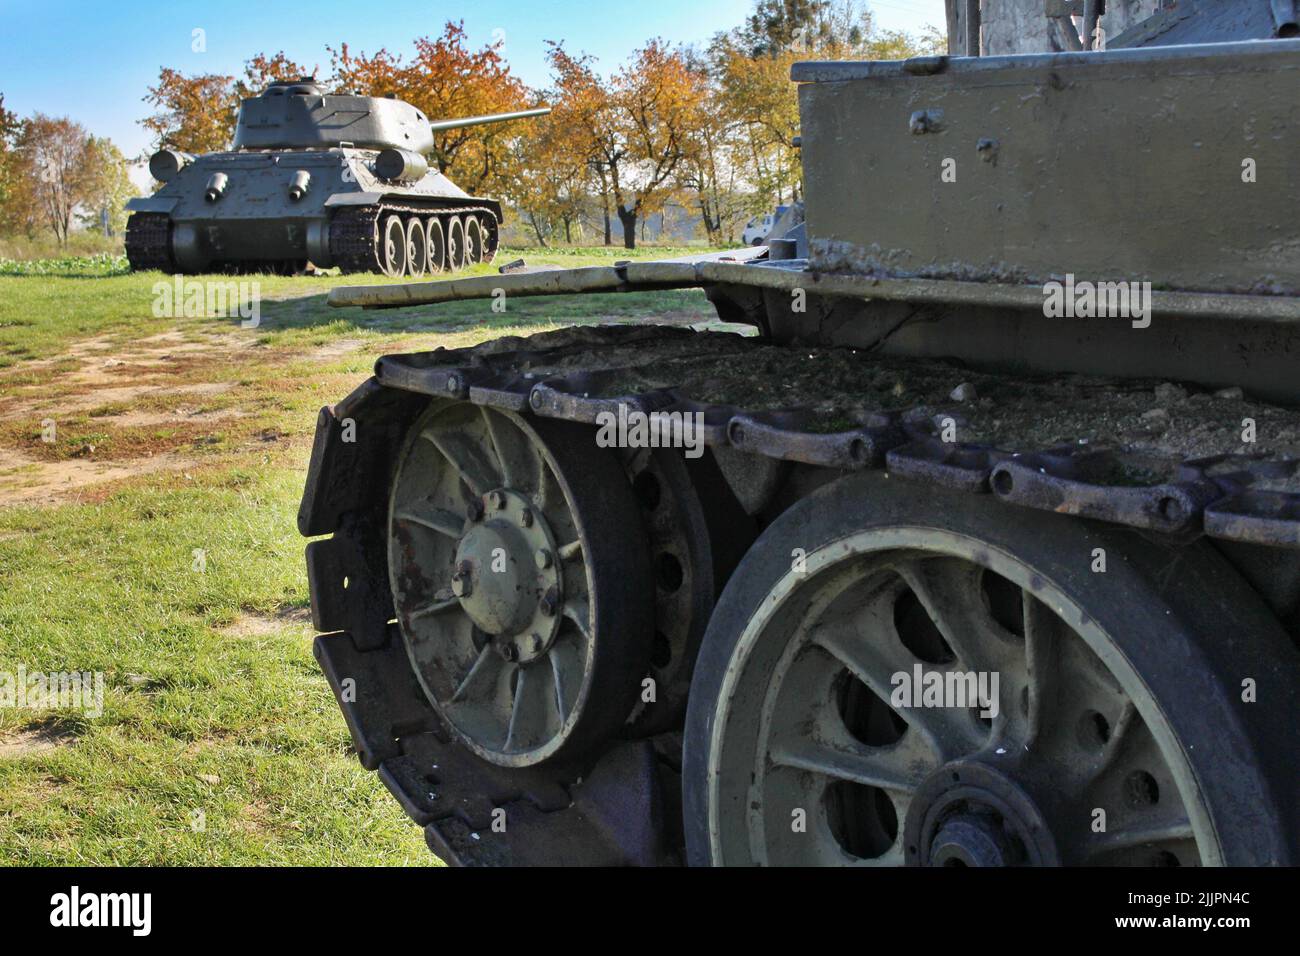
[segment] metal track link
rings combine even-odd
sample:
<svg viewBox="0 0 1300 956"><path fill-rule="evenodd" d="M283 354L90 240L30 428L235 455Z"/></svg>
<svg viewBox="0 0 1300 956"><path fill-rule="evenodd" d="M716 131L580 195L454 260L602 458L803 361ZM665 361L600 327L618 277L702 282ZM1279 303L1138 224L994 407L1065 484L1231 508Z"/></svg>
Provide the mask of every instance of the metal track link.
<svg viewBox="0 0 1300 956"><path fill-rule="evenodd" d="M945 405L873 403L867 393L852 407L835 407L829 395L811 389L761 406L719 402L696 390L715 367L728 366L728 375L758 383L772 379L774 347L762 340L664 327L590 327L491 342L474 348L382 357L377 364L375 380L381 386L595 425L601 412L699 413L704 443L770 458L844 470L874 468L973 493L991 493L1007 503L1070 514L1170 534L1204 533L1220 539L1300 549L1300 458L1242 454L1234 443L1194 457L1162 456L1098 441L1109 423L1099 415L1087 434L1041 447L999 434L999 442L959 441L944 432L980 433L980 409L953 399ZM934 361L890 360L859 353L854 360L870 368L900 369L911 375L940 374L951 380L974 375ZM848 349L790 349L780 351L813 359ZM670 363L672 368L661 376L652 370Z"/></svg>
<svg viewBox="0 0 1300 956"><path fill-rule="evenodd" d="M135 212L128 218L124 243L129 265L133 271L157 270L170 273L175 269L170 248L171 225L168 215L164 213Z"/></svg>

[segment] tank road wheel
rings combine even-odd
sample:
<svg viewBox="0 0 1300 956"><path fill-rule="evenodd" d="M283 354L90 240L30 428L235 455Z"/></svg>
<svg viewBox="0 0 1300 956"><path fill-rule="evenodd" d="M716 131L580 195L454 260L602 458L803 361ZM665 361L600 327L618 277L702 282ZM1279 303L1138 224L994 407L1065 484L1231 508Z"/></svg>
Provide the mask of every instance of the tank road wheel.
<svg viewBox="0 0 1300 956"><path fill-rule="evenodd" d="M615 452L595 446L589 429L556 420L526 421L512 413L460 403L437 403L415 423L401 453L390 500L389 563L396 613L412 666L429 699L450 730L472 751L495 765L521 767L582 757L622 727L649 662L653 617L648 551L635 502Z"/></svg>
<svg viewBox="0 0 1300 956"><path fill-rule="evenodd" d="M484 238L483 242L484 250L482 261L490 264L495 258L499 243L499 230L496 216L490 213L480 218L480 224L483 229Z"/></svg>
<svg viewBox="0 0 1300 956"><path fill-rule="evenodd" d="M443 226L440 220L436 216L428 218L426 229L426 244L427 248L426 263L426 268L429 274L437 274L442 272L445 266L446 258L446 247Z"/></svg>
<svg viewBox="0 0 1300 956"><path fill-rule="evenodd" d="M475 265L484 261L484 232L477 216L467 216L464 221L465 237L465 260L467 265Z"/></svg>
<svg viewBox="0 0 1300 956"><path fill-rule="evenodd" d="M384 218L382 233L382 267L385 274L391 277L399 277L403 275L407 266L406 232L400 216L393 214Z"/></svg>
<svg viewBox="0 0 1300 956"><path fill-rule="evenodd" d="M466 263L465 256L466 252L465 233L464 225L460 217L453 216L448 220L447 231L447 269L454 272L464 268Z"/></svg>
<svg viewBox="0 0 1300 956"><path fill-rule="evenodd" d="M627 450L623 463L637 501L650 548L653 579L646 585L654 590L655 626L648 676L656 691L652 702L640 695L628 720L627 734L647 737L679 728L686 709L695 659L723 580L729 575L754 537L753 522L734 499L711 457L689 462L678 450L641 448Z"/></svg>
<svg viewBox="0 0 1300 956"><path fill-rule="evenodd" d="M425 228L422 220L417 216L413 216L407 222L405 232L405 243L407 256L406 273L414 277L419 277L424 274L427 263L427 242Z"/></svg>
<svg viewBox="0 0 1300 956"><path fill-rule="evenodd" d="M1297 654L1264 604L1212 547L1156 545L1129 531L928 489L922 495L895 477L846 478L797 503L768 528L731 578L712 619L696 666L687 719L683 782L689 856L694 863L988 866L1027 864L1267 864L1294 859L1294 783ZM948 678L944 700L918 672L952 674L998 675L995 706L985 713ZM1258 675L1278 696L1268 708L1241 701L1242 678ZM1092 571L1098 547L1110 557L1105 574Z"/></svg>

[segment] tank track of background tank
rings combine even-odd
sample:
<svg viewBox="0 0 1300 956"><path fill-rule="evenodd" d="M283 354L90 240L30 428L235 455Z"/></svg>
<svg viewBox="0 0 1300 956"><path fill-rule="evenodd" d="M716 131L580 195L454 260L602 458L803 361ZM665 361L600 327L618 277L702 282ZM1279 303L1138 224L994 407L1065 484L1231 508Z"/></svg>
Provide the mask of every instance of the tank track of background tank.
<svg viewBox="0 0 1300 956"><path fill-rule="evenodd" d="M476 865L675 862L677 808L665 805L679 794L680 733L618 742L582 775L544 768L508 773L471 758L448 739L412 674L393 616L384 540L391 469L409 426L431 401L447 400L588 424L621 405L645 412L700 412L705 438L724 473L765 492L769 508L785 480L801 465L832 476L851 470L880 469L915 482L921 496L927 483L995 497L1009 504L1061 512L1188 540L1202 533L1232 548L1236 542L1274 546L1255 557L1285 570L1300 560L1300 496L1297 459L1231 453L1162 461L1092 444L1007 449L993 444L943 442L934 423L949 418L971 429L981 411L956 400L947 408L895 400L871 406L869 388L852 393L864 403L852 411L828 408L824 400L833 383L814 375L793 383L788 371L800 354L816 359L845 349L777 347L753 338L656 326L577 327L521 338L507 337L465 349L385 356L376 363L375 376L319 417L298 525L305 537L327 536L306 546L317 657L335 693L364 767L376 771L443 861ZM990 388L996 378L934 361L889 359L857 353L862 366L937 375ZM700 401L681 382L706 386L719 368L742 386L750 407ZM509 836L491 830L492 810L508 806ZM1016 382L1031 404L1042 400L1028 383ZM355 422L354 441L344 440L347 420ZM751 514L765 506L752 500L741 502ZM1086 411L1095 425L1105 426L1106 416ZM1254 414L1289 414L1255 405Z"/></svg>
<svg viewBox="0 0 1300 956"><path fill-rule="evenodd" d="M163 213L135 212L128 219L125 235L125 250L132 271L158 270L171 273L175 268L170 249L171 226L169 216Z"/></svg>
<svg viewBox="0 0 1300 956"><path fill-rule="evenodd" d="M383 216L394 213L405 214L437 215L442 218L469 213L480 214L487 229L487 238L484 262L490 262L495 255L497 246L498 226L495 213L487 207L432 207L410 204L385 202L381 204L340 208L330 220L329 239L330 253L334 263L344 273L383 273L379 257L379 221Z"/></svg>

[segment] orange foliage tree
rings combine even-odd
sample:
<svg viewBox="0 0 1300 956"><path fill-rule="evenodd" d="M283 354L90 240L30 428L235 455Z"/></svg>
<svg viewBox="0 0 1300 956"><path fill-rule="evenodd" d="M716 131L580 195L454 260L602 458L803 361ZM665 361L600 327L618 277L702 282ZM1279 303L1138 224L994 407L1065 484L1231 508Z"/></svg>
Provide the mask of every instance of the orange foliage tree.
<svg viewBox="0 0 1300 956"><path fill-rule="evenodd" d="M548 55L555 78L552 119L567 144L567 163L573 167L586 166L600 194L604 208L606 244L610 241L610 209L622 225L624 246L634 249L638 220L661 209L677 185L675 177L693 147L692 142L706 118L707 78L691 67L683 53L653 39L608 81L597 75L589 57L571 55L559 44L552 44Z"/></svg>
<svg viewBox="0 0 1300 956"><path fill-rule="evenodd" d="M149 88L144 100L159 111L139 122L154 135L155 145L193 153L215 152L228 148L232 138L239 104L239 98L232 76L216 74L186 75L164 66L160 71L158 84Z"/></svg>

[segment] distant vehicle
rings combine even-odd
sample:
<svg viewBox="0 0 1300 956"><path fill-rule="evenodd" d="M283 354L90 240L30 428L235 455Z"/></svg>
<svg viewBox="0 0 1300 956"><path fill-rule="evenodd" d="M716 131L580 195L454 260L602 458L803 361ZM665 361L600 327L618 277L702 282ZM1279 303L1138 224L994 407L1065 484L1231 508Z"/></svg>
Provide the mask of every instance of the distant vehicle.
<svg viewBox="0 0 1300 956"><path fill-rule="evenodd" d="M752 218L746 226L742 234L742 242L748 246L757 246L764 243L775 224L789 207L781 204L774 212Z"/></svg>
<svg viewBox="0 0 1300 956"><path fill-rule="evenodd" d="M297 272L310 262L321 269L336 266L344 273L370 272L417 277L490 261L496 251L502 214L498 200L469 196L427 161L437 132L544 115L549 108L430 122L418 108L395 98L326 94L310 76L272 83L261 95L243 100L232 151L196 156L165 148L150 158L150 174L164 184L154 195L130 200L125 245L131 269L191 273L230 269Z"/></svg>

